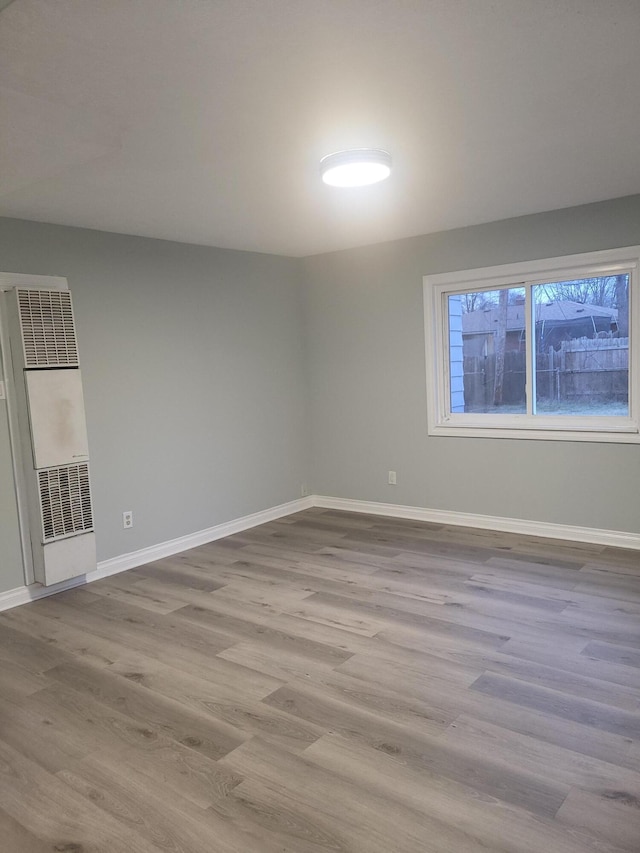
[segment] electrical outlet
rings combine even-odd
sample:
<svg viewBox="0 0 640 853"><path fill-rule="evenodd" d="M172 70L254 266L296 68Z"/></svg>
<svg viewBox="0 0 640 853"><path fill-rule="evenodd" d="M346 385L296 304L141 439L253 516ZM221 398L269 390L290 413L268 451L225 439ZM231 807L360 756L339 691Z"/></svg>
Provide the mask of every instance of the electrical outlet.
<svg viewBox="0 0 640 853"><path fill-rule="evenodd" d="M132 511L123 511L123 528L128 529L133 527L133 515Z"/></svg>
<svg viewBox="0 0 640 853"><path fill-rule="evenodd" d="M305 497L309 496L310 492L308 487L306 484L302 484L301 487L301 497Z"/></svg>
<svg viewBox="0 0 640 853"><path fill-rule="evenodd" d="M388 475L388 484L391 485L396 485L397 483L397 478L396 471L389 470Z"/></svg>

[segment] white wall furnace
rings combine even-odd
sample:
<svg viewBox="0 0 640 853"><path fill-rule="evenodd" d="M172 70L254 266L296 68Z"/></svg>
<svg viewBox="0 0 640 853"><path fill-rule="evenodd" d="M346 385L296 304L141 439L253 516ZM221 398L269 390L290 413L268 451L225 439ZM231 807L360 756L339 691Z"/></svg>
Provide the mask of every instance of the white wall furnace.
<svg viewBox="0 0 640 853"><path fill-rule="evenodd" d="M28 508L34 579L46 586L96 570L96 554L89 472L89 456L81 375L79 363L71 294L68 290L51 290L16 287L9 294L9 335L16 390L16 398Z"/></svg>

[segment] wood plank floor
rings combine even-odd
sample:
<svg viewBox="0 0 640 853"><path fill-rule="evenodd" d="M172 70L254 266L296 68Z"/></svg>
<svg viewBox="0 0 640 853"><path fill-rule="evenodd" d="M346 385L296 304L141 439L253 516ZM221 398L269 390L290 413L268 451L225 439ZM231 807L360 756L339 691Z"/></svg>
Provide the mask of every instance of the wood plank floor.
<svg viewBox="0 0 640 853"><path fill-rule="evenodd" d="M314 509L125 573L0 614L0 848L8 853L158 853L323 853L488 853L609 853L640 850L640 553L579 544Z"/></svg>

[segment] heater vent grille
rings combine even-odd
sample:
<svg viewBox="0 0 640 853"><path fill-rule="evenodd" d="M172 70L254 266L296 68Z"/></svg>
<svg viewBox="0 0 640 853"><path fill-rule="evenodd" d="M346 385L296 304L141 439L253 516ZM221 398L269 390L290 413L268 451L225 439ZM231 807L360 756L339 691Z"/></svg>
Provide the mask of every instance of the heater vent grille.
<svg viewBox="0 0 640 853"><path fill-rule="evenodd" d="M64 536L93 530L93 523L88 463L79 464L47 469L38 472L40 499L42 517L43 537L45 542Z"/></svg>
<svg viewBox="0 0 640 853"><path fill-rule="evenodd" d="M78 366L78 352L70 291L59 291L18 289L17 294L26 368L73 366Z"/></svg>

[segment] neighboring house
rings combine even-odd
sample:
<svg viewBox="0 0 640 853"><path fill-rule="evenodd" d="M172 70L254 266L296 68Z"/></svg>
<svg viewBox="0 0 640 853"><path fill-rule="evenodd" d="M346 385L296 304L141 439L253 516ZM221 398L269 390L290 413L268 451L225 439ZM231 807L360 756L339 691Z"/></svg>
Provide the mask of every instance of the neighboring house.
<svg viewBox="0 0 640 853"><path fill-rule="evenodd" d="M551 347L558 350L562 341L584 337L595 338L600 333L610 333L617 330L617 309L565 300L536 305L536 342L545 352ZM462 314L462 332L464 356L486 356L494 353L498 322L499 308L495 306ZM507 316L506 352L517 352L521 350L525 333L525 306L523 301L508 305Z"/></svg>

